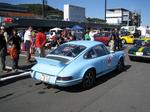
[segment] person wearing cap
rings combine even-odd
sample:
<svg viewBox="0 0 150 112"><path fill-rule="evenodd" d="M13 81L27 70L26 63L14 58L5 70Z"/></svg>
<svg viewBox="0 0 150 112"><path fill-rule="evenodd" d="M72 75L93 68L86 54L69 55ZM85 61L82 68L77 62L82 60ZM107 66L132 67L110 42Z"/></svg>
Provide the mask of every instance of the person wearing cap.
<svg viewBox="0 0 150 112"><path fill-rule="evenodd" d="M4 30L1 29L0 32L0 58L1 66L1 70L2 72L7 71L6 69L5 60L6 62L7 48L6 40L4 36Z"/></svg>

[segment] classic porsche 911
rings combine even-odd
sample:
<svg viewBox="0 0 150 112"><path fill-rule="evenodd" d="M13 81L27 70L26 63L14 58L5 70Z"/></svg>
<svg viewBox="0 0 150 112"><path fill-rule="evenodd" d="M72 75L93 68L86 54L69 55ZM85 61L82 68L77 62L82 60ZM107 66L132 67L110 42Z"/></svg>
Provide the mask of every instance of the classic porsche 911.
<svg viewBox="0 0 150 112"><path fill-rule="evenodd" d="M145 40L147 41L143 40L137 40L135 44L132 48L130 48L128 52L128 57L129 55L130 60L149 60L150 62L150 40Z"/></svg>
<svg viewBox="0 0 150 112"><path fill-rule="evenodd" d="M125 55L123 51L119 51L111 53L108 50L103 43L95 41L73 41L63 44L48 54L45 58L37 57L36 56L37 64L32 67L32 70L31 77L37 80L53 85L65 87L65 86L69 86L77 84L81 84L83 88L88 88L92 87L94 83L96 78L103 75L116 69L120 72L123 71L124 67L124 57Z"/></svg>

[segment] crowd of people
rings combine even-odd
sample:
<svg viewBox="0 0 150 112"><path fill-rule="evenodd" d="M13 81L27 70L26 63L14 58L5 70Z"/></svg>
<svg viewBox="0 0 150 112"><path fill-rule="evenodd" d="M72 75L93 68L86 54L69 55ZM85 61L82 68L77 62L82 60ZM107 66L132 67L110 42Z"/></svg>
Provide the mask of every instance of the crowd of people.
<svg viewBox="0 0 150 112"><path fill-rule="evenodd" d="M7 32L6 32L4 27L2 26L0 30L0 53L1 71L4 72L6 71L7 73L6 65L5 65L7 53L8 52L7 47L8 44L11 44L10 56L12 60L12 69L13 71L17 71L18 69L19 53L20 54L22 49L23 50L26 52L26 62L24 63L30 63L31 61L31 56L33 53L37 56L41 57L45 57L46 53L45 52L46 49L51 50L49 49L55 48L66 42L77 40L85 40L94 41L94 35L101 32L101 30L97 31L99 32L93 32L95 31L91 29L89 30L85 30L85 32L81 31L74 31L66 29L57 31L45 32L44 32L42 28L37 28L39 29L34 30L31 26L27 28L24 32L17 31L16 29L12 29L12 31L11 35L8 36ZM110 46L110 50L113 51L114 51L121 48L122 46L119 38L119 34L117 29L113 29L111 32Z"/></svg>

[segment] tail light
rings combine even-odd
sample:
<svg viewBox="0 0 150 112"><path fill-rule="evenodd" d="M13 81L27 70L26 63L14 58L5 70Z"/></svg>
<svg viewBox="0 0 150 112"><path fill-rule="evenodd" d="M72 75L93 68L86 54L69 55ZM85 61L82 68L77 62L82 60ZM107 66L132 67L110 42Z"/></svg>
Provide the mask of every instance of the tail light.
<svg viewBox="0 0 150 112"><path fill-rule="evenodd" d="M57 79L58 80L66 81L71 80L74 78L71 76L66 77L62 77L58 76Z"/></svg>

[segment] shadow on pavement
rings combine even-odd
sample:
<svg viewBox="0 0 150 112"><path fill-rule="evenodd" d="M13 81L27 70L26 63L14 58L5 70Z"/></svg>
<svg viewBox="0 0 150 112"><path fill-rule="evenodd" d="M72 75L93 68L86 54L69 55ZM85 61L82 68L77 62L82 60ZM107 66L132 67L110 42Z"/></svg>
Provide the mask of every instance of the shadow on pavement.
<svg viewBox="0 0 150 112"><path fill-rule="evenodd" d="M36 64L36 62L32 62L31 64L19 66L19 70L17 72L13 72L13 71L9 69L9 71L4 73L1 73L0 74L1 74L0 77L0 78L4 78L5 77L11 76L22 73L30 70L31 67ZM20 70L21 70L21 71L20 72Z"/></svg>
<svg viewBox="0 0 150 112"><path fill-rule="evenodd" d="M3 99L7 98L8 97L13 95L13 93L9 93L9 94L2 96L0 96L0 100Z"/></svg>
<svg viewBox="0 0 150 112"><path fill-rule="evenodd" d="M113 71L100 77L96 79L96 81L94 87L91 88L93 88L104 83L113 78L119 75L119 74L121 74L116 71ZM56 93L63 91L71 92L75 92L73 93L78 92L87 91L83 89L80 85L81 84L73 86L67 87L62 88L64 87L54 87L58 89L59 89ZM131 66L132 65L126 65L124 71L122 72L126 72Z"/></svg>

